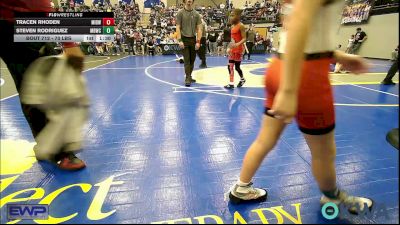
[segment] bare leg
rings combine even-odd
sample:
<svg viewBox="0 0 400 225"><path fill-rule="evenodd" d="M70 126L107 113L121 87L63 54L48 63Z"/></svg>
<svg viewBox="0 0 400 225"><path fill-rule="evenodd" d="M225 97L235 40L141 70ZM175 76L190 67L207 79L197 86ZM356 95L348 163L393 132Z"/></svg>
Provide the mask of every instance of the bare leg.
<svg viewBox="0 0 400 225"><path fill-rule="evenodd" d="M319 186L322 191L330 191L336 189L336 171L335 167L336 153L336 146L335 142L334 131L330 132L330 133L322 135L310 135L304 134L307 143L311 151L312 157L312 171L315 178Z"/></svg>
<svg viewBox="0 0 400 225"><path fill-rule="evenodd" d="M264 116L261 129L257 138L250 147L247 152L244 159L242 168L240 176L240 181L244 183L249 183L252 179L262 162L268 153L272 150L280 136L282 132L286 125L281 121L276 119L269 116Z"/></svg>
<svg viewBox="0 0 400 225"><path fill-rule="evenodd" d="M321 199L321 204L324 204L328 202L332 202L338 205L342 203L346 204L348 208L350 213L359 214L356 206L357 204L361 210L365 207L365 203L369 209L373 206L373 201L370 199L362 197L350 196L346 192L339 190L336 184L336 170L335 166L336 154L336 146L335 142L334 131L331 131L330 133L322 135L311 135L303 134L311 151L312 157L312 171L321 191L322 191L324 195Z"/></svg>

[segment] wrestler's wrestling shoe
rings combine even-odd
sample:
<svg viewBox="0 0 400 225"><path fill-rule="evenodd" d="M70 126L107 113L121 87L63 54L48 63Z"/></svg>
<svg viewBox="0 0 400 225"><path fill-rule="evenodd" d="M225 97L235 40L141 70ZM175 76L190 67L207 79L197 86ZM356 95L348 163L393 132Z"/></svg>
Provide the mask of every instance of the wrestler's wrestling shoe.
<svg viewBox="0 0 400 225"><path fill-rule="evenodd" d="M359 211L363 212L364 211L364 207L368 207L369 210L371 210L373 206L373 200L368 198L353 196L348 195L347 193L343 191L339 191L339 192L336 198L330 198L324 195L321 198L320 202L321 206L325 205L327 203L331 202L337 205L338 206L342 204L344 205L344 207L348 209L349 213L356 215L358 215Z"/></svg>
<svg viewBox="0 0 400 225"><path fill-rule="evenodd" d="M239 88L243 86L245 83L246 81L243 77L238 84L237 87Z"/></svg>
<svg viewBox="0 0 400 225"><path fill-rule="evenodd" d="M227 85L223 87L226 89L230 89L230 90L234 89L234 85L230 84Z"/></svg>
<svg viewBox="0 0 400 225"><path fill-rule="evenodd" d="M234 185L227 194L227 196L232 203L237 204L251 202L261 202L266 200L268 194L266 190L252 187L253 183L250 183L244 186L241 186L237 184Z"/></svg>

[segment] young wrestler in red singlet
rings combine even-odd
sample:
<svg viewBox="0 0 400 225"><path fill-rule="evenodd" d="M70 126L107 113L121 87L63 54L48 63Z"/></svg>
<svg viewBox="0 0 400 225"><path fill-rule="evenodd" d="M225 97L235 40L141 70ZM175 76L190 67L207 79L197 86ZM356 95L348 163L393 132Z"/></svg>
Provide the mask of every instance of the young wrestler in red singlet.
<svg viewBox="0 0 400 225"><path fill-rule="evenodd" d="M336 0L294 0L285 2L284 7L283 30L281 34L279 54L272 62L267 72L266 79L266 94L265 113L259 135L247 151L239 179L229 192L230 200L235 203L254 201L264 201L267 197L267 191L252 187L251 181L263 160L275 145L286 125L295 118L311 151L312 157L312 171L322 193L321 204L332 202L336 204L345 204L351 213L357 213L357 204L362 211L365 206L371 208L373 203L371 199L351 196L337 187L335 162L336 154L336 149L334 132L335 124L334 105L331 85L329 79L329 65L333 59L354 73L361 73L367 71L367 64L362 58L335 50L335 45L329 40L329 18L335 18L336 14L343 6L344 1Z"/></svg>
<svg viewBox="0 0 400 225"><path fill-rule="evenodd" d="M234 89L234 73L233 66L235 68L241 78L240 82L238 83L237 87L242 87L246 80L244 78L243 73L240 67L243 53L244 51L244 44L246 41L246 33L244 25L240 22L240 18L242 10L238 9L234 9L230 14L230 18L232 26L231 33L231 39L232 41L228 47L227 51L229 56L229 60L228 69L230 76L230 80L229 84L224 87L230 89Z"/></svg>

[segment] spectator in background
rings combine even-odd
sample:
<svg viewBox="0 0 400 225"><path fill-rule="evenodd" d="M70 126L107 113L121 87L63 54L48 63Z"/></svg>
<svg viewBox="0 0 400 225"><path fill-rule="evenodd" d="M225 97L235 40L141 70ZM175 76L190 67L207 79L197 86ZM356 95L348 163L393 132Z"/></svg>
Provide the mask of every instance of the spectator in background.
<svg viewBox="0 0 400 225"><path fill-rule="evenodd" d="M367 35L361 28L357 28L357 33L355 35L354 45L353 46L350 53L353 54L357 54L362 44L363 43L368 39Z"/></svg>
<svg viewBox="0 0 400 225"><path fill-rule="evenodd" d="M218 33L215 32L213 28L211 28L208 34L208 38L210 50L210 54L212 55L217 54L217 43Z"/></svg>
<svg viewBox="0 0 400 225"><path fill-rule="evenodd" d="M247 54L248 56L248 60L250 60L251 55L253 47L254 47L255 39L254 25L252 24L251 24L248 29L246 35L247 35L246 50L245 54L243 56L244 59Z"/></svg>
<svg viewBox="0 0 400 225"><path fill-rule="evenodd" d="M87 50L88 54L93 55L98 55L97 48L96 50L96 46L95 44L97 43L89 43Z"/></svg>
<svg viewBox="0 0 400 225"><path fill-rule="evenodd" d="M271 42L269 43L271 44L267 45L267 49L268 49L270 54L271 52L275 51L273 45L274 43L273 32L272 32L268 34L268 38L267 39Z"/></svg>
<svg viewBox="0 0 400 225"><path fill-rule="evenodd" d="M119 52L123 52L122 44L124 41L123 35L122 35L121 31L117 30L115 32L115 39L114 44L117 55L118 55L121 53Z"/></svg>
<svg viewBox="0 0 400 225"><path fill-rule="evenodd" d="M144 50L143 35L138 31L137 30L134 34L134 51L137 55L139 53L138 48L139 48L141 53L142 53L143 56L144 54Z"/></svg>
<svg viewBox="0 0 400 225"><path fill-rule="evenodd" d="M264 43L264 38L258 33L260 32L256 32L256 45L263 45Z"/></svg>
<svg viewBox="0 0 400 225"><path fill-rule="evenodd" d="M98 55L103 56L104 54L104 52L103 43L96 42L98 43L94 44L96 45L96 51Z"/></svg>
<svg viewBox="0 0 400 225"><path fill-rule="evenodd" d="M223 50L225 51L225 55L224 55L226 58L227 54L226 56L226 51L228 46L231 41L231 26L229 22L226 27L223 30Z"/></svg>
<svg viewBox="0 0 400 225"><path fill-rule="evenodd" d="M266 51L267 53L271 53L272 51L272 38L267 38L265 42Z"/></svg>
<svg viewBox="0 0 400 225"><path fill-rule="evenodd" d="M111 42L107 42L105 45L107 55L113 55L113 57L116 53L114 52L116 51L114 43L110 41Z"/></svg>
<svg viewBox="0 0 400 225"><path fill-rule="evenodd" d="M223 51L224 53L223 42L223 33L221 32L218 37L217 40L217 54L218 56L222 56L224 54Z"/></svg>
<svg viewBox="0 0 400 225"><path fill-rule="evenodd" d="M369 18L369 14L372 6L369 4L364 8L364 15L362 19L365 20L367 20Z"/></svg>
<svg viewBox="0 0 400 225"><path fill-rule="evenodd" d="M348 53L350 53L353 47L355 39L355 35L351 35L350 40L349 38L347 48L345 52Z"/></svg>
<svg viewBox="0 0 400 225"><path fill-rule="evenodd" d="M132 51L132 55L135 55L135 46L134 48L135 40L135 36L134 38L135 33L133 29L132 28L128 30L127 36L128 52L129 56Z"/></svg>
<svg viewBox="0 0 400 225"><path fill-rule="evenodd" d="M153 57L155 54L155 41L151 35L148 39L147 44L147 49L150 55L151 54Z"/></svg>
<svg viewBox="0 0 400 225"><path fill-rule="evenodd" d="M197 53L198 53L199 58L201 59L201 63L199 67L200 68L207 68L206 61L206 41L207 43L206 37L207 29L207 25L204 20L204 17L201 15L200 14L201 22L202 36L200 40L200 47Z"/></svg>
<svg viewBox="0 0 400 225"><path fill-rule="evenodd" d="M162 28L167 28L168 25L166 20L162 20L161 25Z"/></svg>
<svg viewBox="0 0 400 225"><path fill-rule="evenodd" d="M61 0L60 3L61 8L64 13L69 7L68 6L67 0Z"/></svg>
<svg viewBox="0 0 400 225"><path fill-rule="evenodd" d="M383 81L382 80L381 84L386 85L395 85L395 84L392 80L395 75L398 71L399 70L398 65L398 58L399 46L397 46L397 47L392 53L392 61L394 61L387 74Z"/></svg>

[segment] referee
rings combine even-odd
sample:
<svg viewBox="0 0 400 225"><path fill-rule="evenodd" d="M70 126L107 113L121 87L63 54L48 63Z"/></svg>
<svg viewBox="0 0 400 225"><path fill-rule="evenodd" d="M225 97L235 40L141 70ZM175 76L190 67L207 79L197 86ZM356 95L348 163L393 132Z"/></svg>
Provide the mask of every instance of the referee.
<svg viewBox="0 0 400 225"><path fill-rule="evenodd" d="M196 52L200 47L200 42L202 35L202 22L199 13L193 9L193 4L194 0L183 0L184 4L184 8L178 12L176 22L177 37L179 42L179 46L183 49L184 65L186 78L185 81L185 86L190 87L192 83L196 82L192 77L192 72L194 68L194 64L196 57ZM197 34L197 40L196 37L196 32Z"/></svg>

